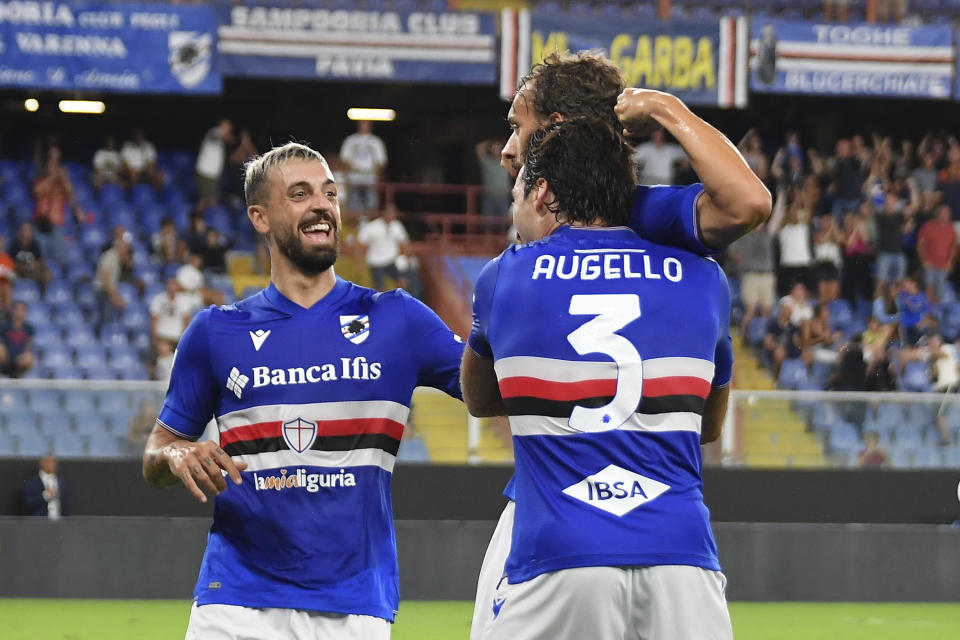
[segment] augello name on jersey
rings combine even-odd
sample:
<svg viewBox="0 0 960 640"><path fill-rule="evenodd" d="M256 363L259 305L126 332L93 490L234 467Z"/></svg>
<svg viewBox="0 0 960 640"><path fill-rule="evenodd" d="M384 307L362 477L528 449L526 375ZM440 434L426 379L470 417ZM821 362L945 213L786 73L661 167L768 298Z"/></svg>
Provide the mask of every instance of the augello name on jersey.
<svg viewBox="0 0 960 640"><path fill-rule="evenodd" d="M680 282L683 276L682 263L674 257L668 257L656 262L650 256L637 252L606 252L590 253L585 252L572 255L540 255L535 262L531 279L553 279L554 277L565 280L577 279L584 280L594 280L639 279L658 280L663 279L675 283Z"/></svg>
<svg viewBox="0 0 960 640"><path fill-rule="evenodd" d="M295 488L304 488L311 493L316 493L322 488L345 487L356 487L355 475L342 469L337 473L307 473L305 469L299 467L294 474L288 474L287 469L280 469L280 475L262 476L254 472L254 485L257 491L266 490L273 490L277 491Z"/></svg>
<svg viewBox="0 0 960 640"><path fill-rule="evenodd" d="M277 368L273 369L264 366L252 368L254 388L270 385L292 385L342 380L376 380L380 378L382 370L381 362L368 362L365 357L359 356L354 358L341 358L338 364L330 363L305 367Z"/></svg>

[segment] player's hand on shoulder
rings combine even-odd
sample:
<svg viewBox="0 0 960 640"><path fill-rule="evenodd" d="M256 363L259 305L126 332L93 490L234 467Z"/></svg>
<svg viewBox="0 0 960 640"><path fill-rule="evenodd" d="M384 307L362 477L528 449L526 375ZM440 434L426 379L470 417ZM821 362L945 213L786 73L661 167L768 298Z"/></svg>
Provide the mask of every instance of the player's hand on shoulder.
<svg viewBox="0 0 960 640"><path fill-rule="evenodd" d="M614 111L624 128L624 135L629 137L646 136L662 126L652 115L663 106L664 101L674 97L669 94L655 90L629 87L622 91L618 97Z"/></svg>
<svg viewBox="0 0 960 640"><path fill-rule="evenodd" d="M201 502L205 503L207 499L206 494L218 495L227 489L227 483L222 471L226 471L233 483L239 485L242 481L241 472L248 467L244 461L235 461L216 443L212 441L197 442L179 441L166 446L163 453L172 474L179 478L190 493Z"/></svg>

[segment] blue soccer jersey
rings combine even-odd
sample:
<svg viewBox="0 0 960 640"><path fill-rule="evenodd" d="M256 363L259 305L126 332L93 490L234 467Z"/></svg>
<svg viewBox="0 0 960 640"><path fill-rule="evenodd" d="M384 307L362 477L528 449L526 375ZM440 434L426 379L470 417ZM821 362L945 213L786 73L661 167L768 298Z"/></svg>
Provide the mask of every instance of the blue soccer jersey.
<svg viewBox="0 0 960 640"><path fill-rule="evenodd" d="M543 240L509 249L485 267L476 286L470 346L483 358L492 358L514 438L516 513L507 572L512 582L520 582L545 572L574 567L680 564L719 569L708 513L702 498L700 431L703 408L711 387L727 385L732 373L732 352L729 334L729 292L724 274L715 261L643 240L628 228L592 229L562 227Z"/></svg>
<svg viewBox="0 0 960 640"><path fill-rule="evenodd" d="M338 278L332 291L308 310L285 298L274 286L234 305L204 310L191 322L179 345L167 396L158 419L163 426L184 438L197 439L210 419L216 418L223 450L248 464L241 486L231 484L215 501L214 519L194 595L199 605L215 603L257 607L278 607L375 616L392 621L398 605L398 574L392 516L391 483L393 466L415 386L432 386L460 398L458 375L463 343L425 305L400 291L379 294Z"/></svg>

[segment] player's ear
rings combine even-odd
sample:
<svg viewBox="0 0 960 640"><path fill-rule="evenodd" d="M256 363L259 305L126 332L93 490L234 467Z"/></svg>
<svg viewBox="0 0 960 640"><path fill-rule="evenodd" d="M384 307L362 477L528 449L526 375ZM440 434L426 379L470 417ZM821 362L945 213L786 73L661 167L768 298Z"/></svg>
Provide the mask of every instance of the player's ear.
<svg viewBox="0 0 960 640"><path fill-rule="evenodd" d="M553 212L549 210L549 206L554 202L555 198L549 183L543 178L538 178L534 188L534 202L536 210L543 215L549 214L553 216Z"/></svg>
<svg viewBox="0 0 960 640"><path fill-rule="evenodd" d="M261 234L266 234L270 232L270 227L265 208L263 206L254 204L248 207L247 214L255 230Z"/></svg>
<svg viewBox="0 0 960 640"><path fill-rule="evenodd" d="M551 113L548 117L549 124L554 125L559 123L564 120L564 116L560 113L555 111L555 112Z"/></svg>

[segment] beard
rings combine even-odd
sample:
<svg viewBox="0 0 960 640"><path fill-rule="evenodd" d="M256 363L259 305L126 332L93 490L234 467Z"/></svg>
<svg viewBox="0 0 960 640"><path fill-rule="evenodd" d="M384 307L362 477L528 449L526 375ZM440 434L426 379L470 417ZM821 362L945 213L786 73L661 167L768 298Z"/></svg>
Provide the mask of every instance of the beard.
<svg viewBox="0 0 960 640"><path fill-rule="evenodd" d="M306 275L316 275L325 271L335 264L338 254L340 231L333 218L327 215L322 215L309 223L325 221L331 225L334 243L332 247L305 247L298 237L298 227L289 227L274 233L274 238L278 251L283 255L296 267Z"/></svg>

